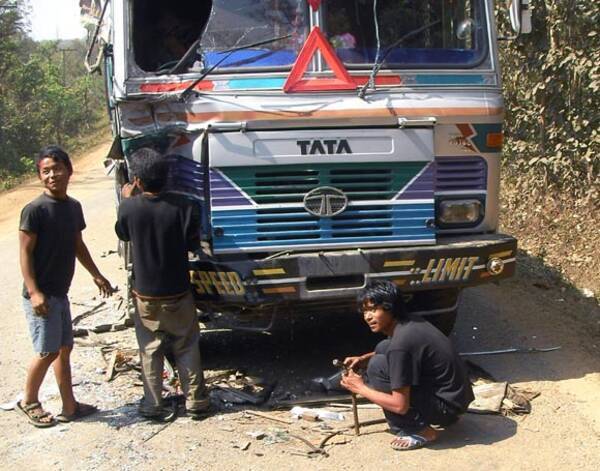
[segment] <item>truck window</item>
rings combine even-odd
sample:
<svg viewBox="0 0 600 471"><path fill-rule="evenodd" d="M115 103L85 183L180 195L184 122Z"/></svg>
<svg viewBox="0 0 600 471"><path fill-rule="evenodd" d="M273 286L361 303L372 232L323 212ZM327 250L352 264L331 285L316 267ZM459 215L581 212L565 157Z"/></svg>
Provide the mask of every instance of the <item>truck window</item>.
<svg viewBox="0 0 600 471"><path fill-rule="evenodd" d="M403 36L415 32L400 44L392 48L386 59L386 65L390 68L456 67L475 66L483 59L487 50L486 46L484 6L480 0L377 0L377 21L379 30L381 54ZM373 63L377 53L376 25L374 20L373 7L374 0L329 0L322 5L325 10L324 27L331 43L336 49L337 54L347 66Z"/></svg>
<svg viewBox="0 0 600 471"><path fill-rule="evenodd" d="M134 49L135 61L140 68L147 72L164 70L174 65L185 53L190 46L201 36L210 15L212 2L208 0L195 1L191 0L170 0L166 2L162 0L134 0L132 14L132 38Z"/></svg>

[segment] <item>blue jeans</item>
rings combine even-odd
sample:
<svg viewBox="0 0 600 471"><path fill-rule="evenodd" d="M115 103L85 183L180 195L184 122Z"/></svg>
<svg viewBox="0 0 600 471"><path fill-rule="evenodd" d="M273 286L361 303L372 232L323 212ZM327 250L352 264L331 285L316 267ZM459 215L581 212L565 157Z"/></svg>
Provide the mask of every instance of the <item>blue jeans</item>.
<svg viewBox="0 0 600 471"><path fill-rule="evenodd" d="M29 299L23 298L23 305L27 320L33 345L34 351L42 356L59 351L62 346L73 346L73 334L69 300L65 294L64 296L49 296L45 298L48 306L48 313L44 316L36 314Z"/></svg>

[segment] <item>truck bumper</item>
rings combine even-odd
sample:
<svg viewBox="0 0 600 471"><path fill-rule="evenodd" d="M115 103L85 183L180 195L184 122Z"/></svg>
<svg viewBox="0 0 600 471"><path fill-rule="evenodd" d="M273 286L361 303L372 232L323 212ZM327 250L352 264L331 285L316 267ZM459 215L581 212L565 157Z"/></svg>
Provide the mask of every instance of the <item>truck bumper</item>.
<svg viewBox="0 0 600 471"><path fill-rule="evenodd" d="M372 280L389 280L398 285L403 292L407 293L431 290L468 287L509 277L514 274L517 243L516 238L501 234L471 235L438 237L437 244L433 246L346 250L315 252L287 252L257 260L245 255L225 261L190 260L190 275L197 302L201 307L209 303L212 309L228 305L249 308L275 304L287 301L320 302L330 303L354 298L359 290Z"/></svg>

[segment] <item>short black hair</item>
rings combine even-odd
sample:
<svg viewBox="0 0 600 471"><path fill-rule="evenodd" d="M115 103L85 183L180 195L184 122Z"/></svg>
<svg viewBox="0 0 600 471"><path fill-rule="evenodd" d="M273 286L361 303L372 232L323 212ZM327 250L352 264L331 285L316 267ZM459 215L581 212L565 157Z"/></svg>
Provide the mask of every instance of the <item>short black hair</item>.
<svg viewBox="0 0 600 471"><path fill-rule="evenodd" d="M60 162L64 164L68 171L69 175L72 175L73 169L71 161L69 156L61 147L54 145L49 145L40 150L38 154L35 158L35 165L39 176L40 170L40 162L46 158L51 158L56 162Z"/></svg>
<svg viewBox="0 0 600 471"><path fill-rule="evenodd" d="M133 152L130 158L130 164L131 174L135 177L139 178L143 186L144 190L154 193L159 192L163 189L167 182L169 171L169 161L159 152L153 148L143 147Z"/></svg>
<svg viewBox="0 0 600 471"><path fill-rule="evenodd" d="M400 320L404 320L407 315L406 307L400 291L396 285L389 281L372 281L367 284L365 288L360 291L357 297L358 310L362 312L363 306L369 302L384 309L392 314L395 319Z"/></svg>

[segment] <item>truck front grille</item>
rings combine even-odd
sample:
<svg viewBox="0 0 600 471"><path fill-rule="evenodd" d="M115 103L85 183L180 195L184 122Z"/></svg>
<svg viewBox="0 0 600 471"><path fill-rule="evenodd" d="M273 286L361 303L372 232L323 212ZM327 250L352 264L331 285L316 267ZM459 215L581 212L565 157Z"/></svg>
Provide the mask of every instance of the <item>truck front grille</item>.
<svg viewBox="0 0 600 471"><path fill-rule="evenodd" d="M426 244L435 243L435 234L428 224L433 218L433 171L429 162L399 162L393 163L346 164L316 164L245 168L229 168L213 169L211 176L211 212L215 253L243 250L279 250L287 248L331 248L371 246L384 244L393 245ZM325 186L336 187L348 197L348 207L344 212L331 218L321 218L308 213L303 206L304 196L313 189Z"/></svg>

